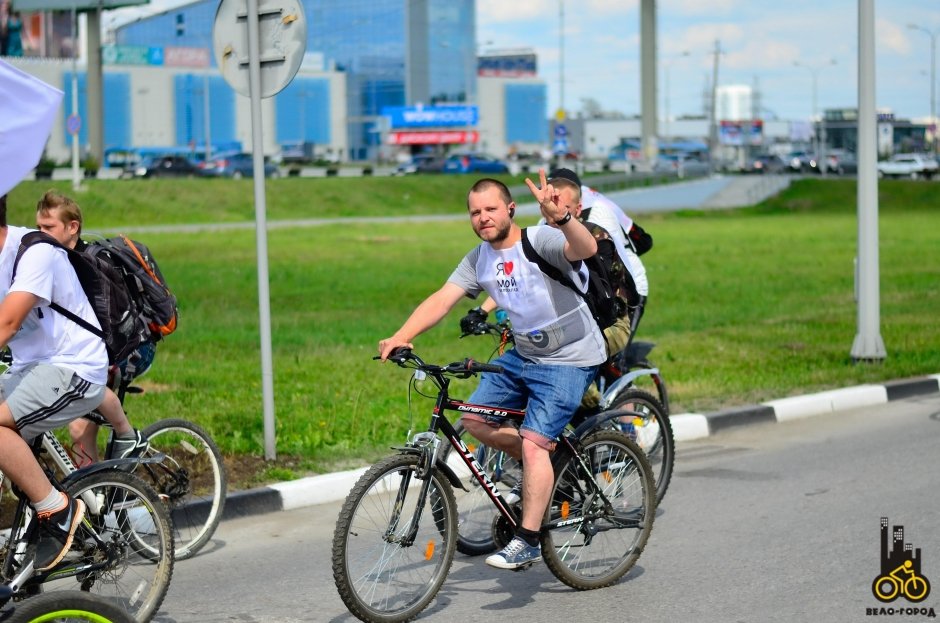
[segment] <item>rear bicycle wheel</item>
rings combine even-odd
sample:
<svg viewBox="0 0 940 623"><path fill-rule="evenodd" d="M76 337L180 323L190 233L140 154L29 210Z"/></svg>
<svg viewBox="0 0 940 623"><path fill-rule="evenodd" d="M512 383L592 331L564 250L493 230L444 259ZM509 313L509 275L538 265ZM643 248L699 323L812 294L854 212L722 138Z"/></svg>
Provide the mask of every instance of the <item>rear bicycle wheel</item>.
<svg viewBox="0 0 940 623"><path fill-rule="evenodd" d="M94 594L76 590L45 593L32 597L18 603L10 616L3 619L4 623L135 623L135 619L110 601Z"/></svg>
<svg viewBox="0 0 940 623"><path fill-rule="evenodd" d="M420 457L412 454L399 454L378 462L361 477L346 499L338 518L332 545L332 561L334 580L340 596L350 611L361 620L371 623L392 623L410 620L426 608L436 595L447 576L454 557L456 534L456 506L451 486L444 475L436 470L432 472L430 488L421 508L417 508L422 482L415 475ZM407 536L418 512L420 516L413 540Z"/></svg>
<svg viewBox="0 0 940 623"><path fill-rule="evenodd" d="M484 487L457 455L452 446L445 440L439 452L443 460L448 463L468 491L454 488L457 510L457 536L456 547L458 551L466 555L475 556L493 552L498 548L493 536L493 522L498 513ZM522 471L520 463L505 453L487 446L465 431L462 423L458 421L454 427L459 436L493 482L500 486L500 491L505 495L521 478Z"/></svg>
<svg viewBox="0 0 940 623"><path fill-rule="evenodd" d="M145 457L161 453L167 457L160 463L139 465L134 473L151 484L170 509L174 530L175 556L177 560L189 559L211 539L222 517L227 489L227 481L224 463L219 448L206 431L196 424L180 419L167 419L156 422L142 432L150 445Z"/></svg>
<svg viewBox="0 0 940 623"><path fill-rule="evenodd" d="M556 467L556 479L542 529L541 545L543 558L554 575L567 585L580 591L610 586L631 569L644 549L652 529L655 511L655 487L649 463L637 445L623 433L602 429L582 439L580 453Z"/></svg>
<svg viewBox="0 0 940 623"><path fill-rule="evenodd" d="M649 460L656 484L656 497L657 505L661 502L670 483L675 461L675 442L671 423L660 401L651 394L643 390L631 388L619 395L611 405L610 410L626 409L634 413L623 419L609 421L610 425L628 434L644 452Z"/></svg>
<svg viewBox="0 0 940 623"><path fill-rule="evenodd" d="M80 555L74 567L85 565L104 565L100 568L61 578L53 575L42 584L43 592L50 592L80 588L106 598L139 621L150 621L162 603L170 583L173 569L173 538L169 511L151 487L134 475L113 469L89 474L68 485L67 495L83 498L87 507L85 519L76 534L69 556Z"/></svg>

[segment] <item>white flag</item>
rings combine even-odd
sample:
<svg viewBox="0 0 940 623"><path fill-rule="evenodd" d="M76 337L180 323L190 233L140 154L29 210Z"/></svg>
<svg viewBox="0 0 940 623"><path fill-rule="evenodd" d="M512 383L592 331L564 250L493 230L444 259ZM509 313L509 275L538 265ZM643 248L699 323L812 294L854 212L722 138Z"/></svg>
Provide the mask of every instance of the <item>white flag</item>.
<svg viewBox="0 0 940 623"><path fill-rule="evenodd" d="M63 92L0 60L0 197L19 183L37 164L43 152L63 96Z"/></svg>

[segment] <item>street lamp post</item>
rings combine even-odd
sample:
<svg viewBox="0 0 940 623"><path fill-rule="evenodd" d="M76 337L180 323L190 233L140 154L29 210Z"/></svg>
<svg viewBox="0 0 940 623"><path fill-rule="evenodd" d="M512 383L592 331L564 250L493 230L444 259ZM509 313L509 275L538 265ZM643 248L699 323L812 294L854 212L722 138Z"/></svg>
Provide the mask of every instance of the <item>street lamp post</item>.
<svg viewBox="0 0 940 623"><path fill-rule="evenodd" d="M687 50L682 52L675 58L664 60L663 64L664 76L664 139L668 140L670 137L670 74L670 68L673 63L684 57L690 56L691 52Z"/></svg>
<svg viewBox="0 0 940 623"><path fill-rule="evenodd" d="M933 127L933 134L931 138L931 145L930 149L931 153L936 154L937 139L936 134L937 131L936 124L936 42L937 36L940 32L934 32L916 24L908 24L909 29L922 31L930 37L931 46L930 57L930 123Z"/></svg>
<svg viewBox="0 0 940 623"><path fill-rule="evenodd" d="M820 134L818 140L814 127L813 134L814 153L817 159L817 164L821 175L825 176L827 167L826 160L826 146L827 140L825 119L821 119L820 124ZM818 74L819 70L826 66L837 65L836 59L830 59L830 61L821 65L814 66L800 61L794 61L793 66L802 67L810 71L812 78L812 122L814 123L818 113L817 106L817 96Z"/></svg>

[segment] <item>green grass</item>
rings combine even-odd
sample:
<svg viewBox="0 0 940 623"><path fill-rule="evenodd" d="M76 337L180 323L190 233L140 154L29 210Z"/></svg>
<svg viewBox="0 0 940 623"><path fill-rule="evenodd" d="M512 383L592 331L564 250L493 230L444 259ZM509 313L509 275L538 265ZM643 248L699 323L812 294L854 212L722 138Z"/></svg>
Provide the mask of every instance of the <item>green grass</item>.
<svg viewBox="0 0 940 623"><path fill-rule="evenodd" d="M652 291L640 336L658 343L651 356L669 383L674 412L710 410L830 388L940 372L940 331L936 319L940 305L939 184L890 181L880 183L880 269L881 333L889 356L879 364L853 364L849 354L857 327L852 275L857 235L855 183L850 180L806 180L760 206L736 211L642 216L640 220L656 241L645 259ZM348 224L270 231L268 236L279 466L268 477L359 464L402 442L409 427L425 427L432 401L417 396L409 414L406 370L372 361L378 341L394 332L419 301L440 286L476 239L465 221L406 224ZM138 236L151 247L180 302L180 329L161 345L155 367L144 379L147 393L127 400L131 417L139 427L163 417L188 417L208 428L228 455L263 455L263 435L254 232L241 230L221 233L150 234ZM348 215L462 212L471 178L425 177L351 180L281 179L268 184L269 219ZM77 197L96 230L135 224L252 221L252 182L223 180L157 181L95 183ZM468 301L415 343L418 353L430 361L447 362L469 356L486 357L494 344L487 338L459 339L458 319L474 304ZM36 199L49 184L23 183L11 195L10 223L30 224ZM461 380L455 393L466 396L475 382Z"/></svg>

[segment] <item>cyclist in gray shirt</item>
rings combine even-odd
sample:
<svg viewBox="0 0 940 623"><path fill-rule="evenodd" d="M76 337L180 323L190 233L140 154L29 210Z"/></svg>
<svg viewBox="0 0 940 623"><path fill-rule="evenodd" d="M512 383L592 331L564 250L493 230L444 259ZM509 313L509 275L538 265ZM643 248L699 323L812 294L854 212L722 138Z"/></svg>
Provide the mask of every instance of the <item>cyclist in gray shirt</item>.
<svg viewBox="0 0 940 623"><path fill-rule="evenodd" d="M488 178L477 181L468 193L468 209L473 229L483 241L467 255L442 287L422 302L394 335L379 342L379 353L383 361L397 347L411 348L413 339L438 323L465 295L474 298L484 290L507 312L513 324L516 346L492 362L503 367L504 374L483 374L479 386L468 401L495 407L526 409L526 417L518 430L500 418L464 414L465 429L486 445L505 451L523 462L522 519L515 536L505 548L485 560L491 566L508 569L522 568L540 560L539 528L551 494L553 475L549 454L557 437L574 414L586 389L606 357L604 339L584 301L566 286L546 276L537 265L527 260L521 248L522 229L513 221L515 206L508 188L500 181ZM528 235L536 251L586 290L588 272L581 261L597 253L595 237L571 214L578 203L570 189L555 190L540 169L540 186L525 180L549 226L529 228Z"/></svg>

